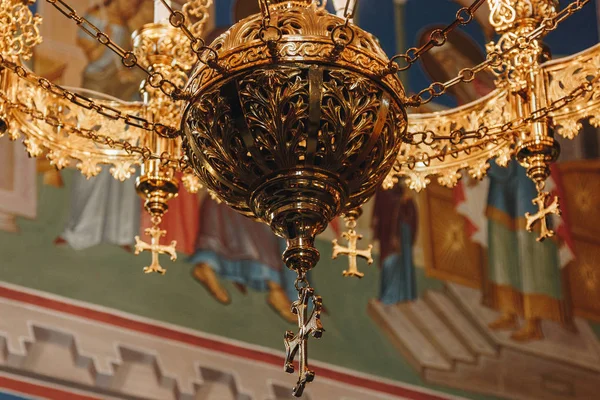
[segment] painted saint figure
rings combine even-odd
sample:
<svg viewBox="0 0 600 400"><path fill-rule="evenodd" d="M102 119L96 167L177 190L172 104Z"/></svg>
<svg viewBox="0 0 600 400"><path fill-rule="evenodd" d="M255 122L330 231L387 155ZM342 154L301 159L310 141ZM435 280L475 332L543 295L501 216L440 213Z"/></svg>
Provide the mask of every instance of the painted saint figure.
<svg viewBox="0 0 600 400"><path fill-rule="evenodd" d="M175 177L180 180L180 188L177 196L168 202L168 211L164 216L160 225L161 229L166 230L166 235L160 239L164 243L177 242L176 251L191 256L195 251L195 245L198 229L199 200L197 194L191 194L185 189L181 183L182 174L178 172ZM152 225L150 212L142 212L139 236L143 238L146 237L145 229L150 228Z"/></svg>
<svg viewBox="0 0 600 400"><path fill-rule="evenodd" d="M537 233L525 231L525 212L535 213L537 209L530 201L537 196L535 185L526 175L526 170L513 160L505 169L491 160L488 175L489 184L486 203L483 198L468 198L467 194L474 196L486 196L484 191L464 190L462 181L455 190L463 194L456 196L466 202L459 210L473 227L480 237L476 240L487 248L488 264L482 289L484 304L500 312L501 316L488 326L492 329L506 329L515 330L511 337L516 341L542 339L541 320L546 319L561 322L568 328L572 327L570 313L566 306L557 245L555 240L547 240L542 243L536 242ZM462 69L482 62L485 58L476 45L466 34L456 31L448 36L448 45L424 56L424 66L432 79L442 81L448 80ZM460 105L473 101L489 93L494 88L493 77L490 73L482 73L477 76L472 85L458 85L450 90ZM476 206L487 204L484 217L482 209ZM438 27L433 27L423 35L423 41L429 33ZM525 318L525 323L520 327L518 317ZM549 57L547 50L543 56Z"/></svg>
<svg viewBox="0 0 600 400"><path fill-rule="evenodd" d="M229 304L231 300L228 292L220 283L220 278L231 281L243 291L248 287L258 291L268 291L267 304L287 321L296 322L296 317L291 312L291 299L298 298L294 283L297 274L284 266L281 257L285 242L276 236L267 225L253 220L238 213L224 204L220 204L206 196L200 204L199 228L195 253L189 261L195 264L193 275L211 294L216 300L224 304Z"/></svg>
<svg viewBox="0 0 600 400"><path fill-rule="evenodd" d="M401 184L397 184L392 189L386 190L380 189L376 194L372 222L374 233L374 238L380 242L380 266L381 270L380 301L385 304L393 304L415 300L417 296L415 268L413 258L413 247L416 237L417 223L417 211L414 203L410 195L406 194L404 188Z"/></svg>
<svg viewBox="0 0 600 400"><path fill-rule="evenodd" d="M493 163L488 173L490 181L487 210L488 226L488 277L485 290L487 304L502 313L501 317L490 325L491 329L518 329L518 318L524 318L526 322L510 337L516 340L523 341L543 338L540 321L546 319L563 323L566 327L571 327L570 315L564 301L557 247L555 240L535 241L539 233L526 231L524 213L535 213L538 209L530 202L537 194L534 183L526 176L526 172L516 161L512 161L507 168L501 168Z"/></svg>
<svg viewBox="0 0 600 400"><path fill-rule="evenodd" d="M108 168L104 167L97 177L88 179L81 174L76 173L71 184L71 203L68 221L64 231L56 241L57 245L65 242L75 249L83 249L102 243L110 243L126 247L132 245L139 228L140 202L132 182L119 182L110 175ZM79 31L77 42L84 52L88 62L83 73L82 87L127 100L131 100L136 94L138 87L137 77L124 67L116 54L83 31ZM85 17L109 36L118 45L125 48L130 46L130 31L127 24L130 19L136 15L143 0L105 0L101 5L97 5L88 10Z"/></svg>

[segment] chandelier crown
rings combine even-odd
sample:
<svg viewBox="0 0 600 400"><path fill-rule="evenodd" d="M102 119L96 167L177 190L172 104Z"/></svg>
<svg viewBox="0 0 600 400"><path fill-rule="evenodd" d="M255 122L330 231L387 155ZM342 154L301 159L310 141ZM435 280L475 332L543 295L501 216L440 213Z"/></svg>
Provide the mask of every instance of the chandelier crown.
<svg viewBox="0 0 600 400"><path fill-rule="evenodd" d="M298 7L305 7L314 6L318 5L319 1L317 0L267 0L270 7L274 9L286 9Z"/></svg>
<svg viewBox="0 0 600 400"><path fill-rule="evenodd" d="M489 0L490 6L490 23L500 34L513 29L519 26L537 26L545 19L554 15L558 7L558 0L515 0L511 1L503 0Z"/></svg>

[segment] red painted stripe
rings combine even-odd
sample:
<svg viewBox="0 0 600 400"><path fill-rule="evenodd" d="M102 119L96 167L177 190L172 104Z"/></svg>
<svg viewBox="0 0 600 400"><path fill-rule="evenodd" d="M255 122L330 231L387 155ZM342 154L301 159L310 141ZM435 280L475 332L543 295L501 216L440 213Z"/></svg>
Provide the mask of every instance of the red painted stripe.
<svg viewBox="0 0 600 400"><path fill-rule="evenodd" d="M61 389L19 380L3 376L0 376L0 388L7 389L25 395L39 396L41 398L49 400L103 400L99 397L93 397L86 395L79 394Z"/></svg>
<svg viewBox="0 0 600 400"><path fill-rule="evenodd" d="M202 337L149 323L135 320L106 312L84 307L70 303L0 286L0 297L49 309L91 320L183 343L269 364L282 367L284 363L283 357L258 350L255 350L216 340ZM355 386L414 400L447 400L447 398L423 392L413 389L357 376L327 368L313 366L315 373L322 377Z"/></svg>

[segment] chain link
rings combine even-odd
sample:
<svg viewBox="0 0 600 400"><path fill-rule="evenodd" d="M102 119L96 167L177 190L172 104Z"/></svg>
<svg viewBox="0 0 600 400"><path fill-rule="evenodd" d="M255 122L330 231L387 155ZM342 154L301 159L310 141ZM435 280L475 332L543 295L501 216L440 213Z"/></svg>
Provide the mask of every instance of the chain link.
<svg viewBox="0 0 600 400"><path fill-rule="evenodd" d="M114 42L110 37L87 19L79 15L74 8L62 0L45 0L49 3L65 16L73 21L78 25L80 29L106 47L121 58L121 62L125 67L130 68L137 67L149 77L148 81L152 87L160 89L166 95L177 100L184 98L183 91L172 82L166 79L158 72L152 72L140 64L132 51L127 51ZM170 15L173 17L174 13Z"/></svg>
<svg viewBox="0 0 600 400"><path fill-rule="evenodd" d="M273 56L277 54L276 49L277 43L283 38L283 33L280 28L271 24L271 15L269 7L268 0L258 0L259 7L262 15L261 28L258 35L261 41L266 44L270 52Z"/></svg>
<svg viewBox="0 0 600 400"><path fill-rule="evenodd" d="M226 69L219 61L218 53L214 49L207 45L204 39L195 36L188 27L186 18L183 12L173 9L166 0L160 0L162 4L166 7L170 14L169 17L169 23L175 28L179 29L190 41L190 48L197 56L199 60L200 60L210 67L222 73L226 72Z"/></svg>
<svg viewBox="0 0 600 400"><path fill-rule="evenodd" d="M306 272L305 270L297 270L297 277L295 280L294 285L297 291L300 291L307 288L310 288L310 284L307 279Z"/></svg>
<svg viewBox="0 0 600 400"><path fill-rule="evenodd" d="M412 170L418 161L428 166L432 158L437 158L442 162L447 155L454 157L461 152L468 151L476 146L481 148L490 143L495 143L504 136L514 136L518 130L531 123L539 121L547 118L549 114L566 106L570 103L579 98L594 91L594 86L600 82L600 74L594 78L581 84L566 95L553 101L550 105L539 109L533 112L525 118L518 118L505 123L492 126L491 127L483 126L475 130L467 131L460 129L451 131L449 135L437 135L431 130L409 133L410 145L419 145L424 144L429 146L438 141L448 140L452 144L456 145L467 139L486 140L461 148L456 148L448 152L439 152L431 154L421 153L417 156L410 156L402 165L407 165ZM413 140L419 135L420 140Z"/></svg>
<svg viewBox="0 0 600 400"><path fill-rule="evenodd" d="M30 116L34 119L41 121L56 128L60 128L68 134L72 134L94 142L111 148L124 150L127 154L131 155L135 153L141 156L142 161L151 160L159 160L165 165L173 163L180 170L187 170L190 166L186 157L174 158L168 153L163 153L159 155L153 153L151 149L145 146L138 146L126 141L116 140L109 136L96 133L93 129L84 128L62 120L60 117L47 114L20 101L14 102L9 99L4 92L0 92L0 98L8 110L16 109L17 111Z"/></svg>
<svg viewBox="0 0 600 400"><path fill-rule="evenodd" d="M410 107L419 107L446 93L449 88L460 83L467 83L473 81L476 74L490 67L500 67L505 56L516 50L523 50L528 47L533 45L534 41L544 35L556 29L561 22L579 10L591 0L575 0L553 17L545 18L542 22L539 27L524 36L518 36L515 40L514 45L500 52L494 51L488 53L485 61L473 67L462 69L457 76L443 83L439 82L435 82L431 84L426 88L408 98L406 105Z"/></svg>
<svg viewBox="0 0 600 400"><path fill-rule="evenodd" d="M142 117L127 113L110 106L103 104L97 102L91 98L68 90L42 77L40 77L21 66L13 62L7 60L0 54L0 66L5 68L11 71L20 78L56 96L64 98L74 105L93 111L103 116L113 120L123 120L125 124L148 131L152 131L163 137L172 138L179 136L179 130L159 123L153 123Z"/></svg>
<svg viewBox="0 0 600 400"><path fill-rule="evenodd" d="M330 57L336 59L343 52L345 48L353 42L355 37L355 33L350 23L354 16L359 0L354 0L352 7L350 5L353 0L346 0L344 11L344 23L336 25L331 32L330 37L334 45L334 48Z"/></svg>
<svg viewBox="0 0 600 400"><path fill-rule="evenodd" d="M463 26L468 24L473 20L475 12L487 0L475 0L470 6L461 8L457 11L455 20L443 29L436 29L431 32L428 41L423 45L419 47L414 47L410 48L404 53L393 56L390 60L385 74L392 74L409 69L419 58L433 48L442 46L447 42L448 34L454 30L459 26ZM397 64L402 59L403 65Z"/></svg>

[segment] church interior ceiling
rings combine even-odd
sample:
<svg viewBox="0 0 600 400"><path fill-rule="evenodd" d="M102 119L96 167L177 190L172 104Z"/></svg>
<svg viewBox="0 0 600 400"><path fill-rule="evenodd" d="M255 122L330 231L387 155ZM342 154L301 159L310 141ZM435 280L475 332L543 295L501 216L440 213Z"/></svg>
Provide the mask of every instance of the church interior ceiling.
<svg viewBox="0 0 600 400"><path fill-rule="evenodd" d="M592 399L600 389L600 101L600 3L594 0L0 0L0 251L0 400L46 399L267 400L292 399Z"/></svg>

